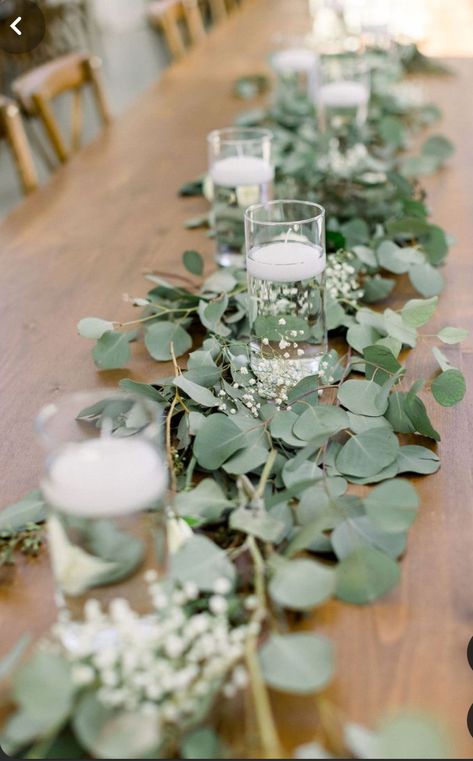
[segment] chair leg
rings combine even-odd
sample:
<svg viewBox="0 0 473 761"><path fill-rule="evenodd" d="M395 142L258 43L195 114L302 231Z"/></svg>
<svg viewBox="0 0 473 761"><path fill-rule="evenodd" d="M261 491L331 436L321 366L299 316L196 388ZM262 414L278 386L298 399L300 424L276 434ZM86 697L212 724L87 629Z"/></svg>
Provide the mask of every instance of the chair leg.
<svg viewBox="0 0 473 761"><path fill-rule="evenodd" d="M55 152L60 162L65 162L68 158L68 152L61 134L58 127L54 114L48 101L42 96L38 94L33 94L33 99L35 110L41 119L50 139Z"/></svg>
<svg viewBox="0 0 473 761"><path fill-rule="evenodd" d="M184 0L183 6L190 37L192 44L195 44L201 41L206 35L205 27L203 21L200 9L198 4L198 0Z"/></svg>
<svg viewBox="0 0 473 761"><path fill-rule="evenodd" d="M186 53L186 48L180 31L177 17L172 8L170 11L164 14L161 20L161 24L168 47L173 58L177 60L181 59Z"/></svg>
<svg viewBox="0 0 473 761"><path fill-rule="evenodd" d="M25 193L29 193L35 190L38 186L38 182L33 160L21 119L18 107L12 103L5 107L4 127L8 141L11 147L20 178L21 183Z"/></svg>
<svg viewBox="0 0 473 761"><path fill-rule="evenodd" d="M98 111L103 124L107 125L111 123L112 119L102 83L100 72L102 65L101 59L96 56L92 56L87 62L87 68L88 78L91 84L92 89Z"/></svg>
<svg viewBox="0 0 473 761"><path fill-rule="evenodd" d="M210 4L212 18L213 22L217 22L227 17L227 11L225 3L225 0L209 0Z"/></svg>

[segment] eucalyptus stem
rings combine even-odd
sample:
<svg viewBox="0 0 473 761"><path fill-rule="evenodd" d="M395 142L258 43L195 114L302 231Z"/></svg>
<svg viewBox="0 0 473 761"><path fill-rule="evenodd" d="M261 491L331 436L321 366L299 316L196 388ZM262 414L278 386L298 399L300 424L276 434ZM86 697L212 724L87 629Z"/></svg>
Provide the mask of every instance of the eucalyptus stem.
<svg viewBox="0 0 473 761"><path fill-rule="evenodd" d="M270 759L284 758L284 756L280 740L278 735L267 689L262 676L257 654L257 637L251 636L248 641L245 654L247 667L250 677L250 682L255 710L257 722L259 730L263 752L263 758Z"/></svg>
<svg viewBox="0 0 473 761"><path fill-rule="evenodd" d="M258 726L265 758L271 759L283 757L282 748L276 727L266 686L262 676L257 654L257 635L251 635L248 640L245 653ZM266 608L265 573L265 563L254 536L249 535L247 539L247 545L254 564L255 574L255 589L259 604L254 616L254 620L260 620Z"/></svg>
<svg viewBox="0 0 473 761"><path fill-rule="evenodd" d="M265 464L261 477L257 486L254 493L254 498L260 498L262 497L276 457L276 450L272 449L269 454L268 458Z"/></svg>

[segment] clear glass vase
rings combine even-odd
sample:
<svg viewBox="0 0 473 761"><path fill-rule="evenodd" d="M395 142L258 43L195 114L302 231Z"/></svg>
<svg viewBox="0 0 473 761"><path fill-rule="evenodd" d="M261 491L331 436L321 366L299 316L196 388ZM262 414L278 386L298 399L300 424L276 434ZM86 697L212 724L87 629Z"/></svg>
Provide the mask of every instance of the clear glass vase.
<svg viewBox="0 0 473 761"><path fill-rule="evenodd" d="M157 578L164 574L166 566L166 529L165 504L167 485L167 472L161 446L160 406L146 398L102 390L65 396L43 408L37 418L36 429L46 453L45 466L41 487L48 506L48 532L49 550L55 581L58 608L72 619L81 620L88 600L96 599L105 609L114 598L126 598L138 614L150 611L150 600L143 574L150 572Z"/></svg>

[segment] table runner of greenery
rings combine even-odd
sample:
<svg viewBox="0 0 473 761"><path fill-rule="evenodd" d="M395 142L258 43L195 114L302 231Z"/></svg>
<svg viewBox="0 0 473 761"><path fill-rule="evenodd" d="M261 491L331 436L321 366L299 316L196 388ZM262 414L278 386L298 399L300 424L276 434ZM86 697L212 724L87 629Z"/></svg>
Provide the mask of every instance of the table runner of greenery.
<svg viewBox="0 0 473 761"><path fill-rule="evenodd" d="M450 155L453 147L441 134L428 137L417 154L407 153L413 136L441 116L435 105L423 103L416 85L402 80L413 69L428 71L429 63L414 47L397 48L394 54L367 53L374 80L367 125L318 133L313 105L289 81L280 82L268 108L243 114L238 123L269 126L275 135L276 197L305 198L325 205L328 219L327 318L332 348L323 359L320 375L308 377L268 400L249 367L246 272L233 266L204 278L204 260L196 250L183 253L186 277L149 272L150 292L131 301L143 314L127 323L92 317L80 321L79 334L96 341L92 357L100 371L129 366L134 342L143 340L151 359L174 363L171 375L148 384L122 379L120 387L154 400L162 412L171 484L174 492L173 547L166 590L169 605L184 611L187 628L202 611L243 643L234 662L225 663L198 700L193 692L187 721L172 711L159 691L130 696L126 675L106 677L121 688L113 709L105 697L104 670L86 655L75 659L61 649L56 632L13 677L13 697L19 708L4 728L2 743L10 753L30 748L30 757L79 757L83 749L97 757L222 757L224 740L211 725L211 708L219 691L229 700L248 681L264 757L283 755L266 688L301 694L321 692L336 674L333 646L324 635L289 630L289 624L334 597L356 606L371 603L398 585L409 529L420 507L415 487L404 474L433 475L441 465L434 446L440 439L427 411L432 402L447 407L460 402L465 392L465 380L439 346L458 344L467 334L460 327L444 326L433 335L424 327L435 315L449 243L447 234L431 221L419 176L435 172ZM299 748L299 757L326 758L342 744L351 755L362 758L407 757L415 746L426 757L447 757L442 732L430 718L403 714L384 720L372 731L348 723L335 744L325 721L326 700L319 697L322 730L312 744ZM1 514L5 560L18 543L27 552L37 552L39 540L30 538L45 514L40 495L36 491ZM413 378L405 362L421 338L429 341L439 369L432 379ZM239 79L234 92L248 98L269 85L264 76ZM407 275L416 294L403 304L396 290L401 275ZM181 188L184 195L208 192L204 178ZM116 419L116 434L130 433L126 413ZM24 645L1 665L4 674L11 672ZM114 611L115 621L132 620L130 611ZM209 223L207 215L187 223L194 228ZM178 658L169 653L164 659L178 672ZM282 326L268 326L285 340ZM185 368L176 360L188 354ZM247 667L238 672L238 657Z"/></svg>

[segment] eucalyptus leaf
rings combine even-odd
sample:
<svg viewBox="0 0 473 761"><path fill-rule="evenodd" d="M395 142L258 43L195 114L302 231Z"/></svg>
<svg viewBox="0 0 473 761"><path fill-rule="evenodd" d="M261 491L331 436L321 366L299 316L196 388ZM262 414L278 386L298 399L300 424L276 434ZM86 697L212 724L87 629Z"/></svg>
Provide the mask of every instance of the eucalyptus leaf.
<svg viewBox="0 0 473 761"><path fill-rule="evenodd" d="M321 404L316 406L308 408L295 422L293 428L293 432L298 438L306 441L310 441L314 439L322 441L341 430L348 427L349 423L347 413L335 406Z"/></svg>
<svg viewBox="0 0 473 761"><path fill-rule="evenodd" d="M410 268L409 273L409 278L415 289L425 297L431 297L439 294L442 290L444 286L444 281L443 277L439 271L428 262L423 264L417 264Z"/></svg>
<svg viewBox="0 0 473 761"><path fill-rule="evenodd" d="M409 472L426 475L437 472L440 466L440 461L438 455L433 452L429 449L425 447L416 445L405 445L400 447L397 461L399 473Z"/></svg>
<svg viewBox="0 0 473 761"><path fill-rule="evenodd" d="M71 676L71 668L64 656L51 652L43 652L39 650L18 670L14 677L12 694L16 703L20 708L33 722L37 722L45 729L53 730L59 728L68 716L71 710L75 690Z"/></svg>
<svg viewBox="0 0 473 761"><path fill-rule="evenodd" d="M74 730L83 747L96 758L113 759L141 759L149 757L157 753L161 742L160 727L157 714L153 718L141 711L116 711L103 705L92 691L84 694L74 712L73 721Z"/></svg>
<svg viewBox="0 0 473 761"><path fill-rule="evenodd" d="M339 388L337 396L341 404L351 412L358 414L369 416L378 416L383 415L387 408L388 402L381 393L379 386L374 380L346 380Z"/></svg>
<svg viewBox="0 0 473 761"><path fill-rule="evenodd" d="M43 522L46 517L46 506L40 490L33 490L19 501L5 508L0 511L0 533L4 533L15 532L23 529L29 525Z"/></svg>
<svg viewBox="0 0 473 761"><path fill-rule="evenodd" d="M364 505L368 516L376 527L387 533L399 533L408 529L415 519L419 505L419 500L415 488L405 479L398 478L386 481L373 489L364 500Z"/></svg>
<svg viewBox="0 0 473 761"><path fill-rule="evenodd" d="M283 635L272 633L259 649L259 656L262 672L267 685L274 689L297 694L307 694L322 690L329 682L332 676L334 667L332 645L325 637L308 633L293 633Z"/></svg>
<svg viewBox="0 0 473 761"><path fill-rule="evenodd" d="M464 397L466 392L466 382L463 374L459 369L452 368L444 371L434 379L431 386L432 394L438 403L445 407L449 407L454 405L461 401Z"/></svg>
<svg viewBox="0 0 473 761"><path fill-rule="evenodd" d="M443 343L448 344L454 344L459 343L469 336L469 332L463 329L452 327L446 327L441 329L437 335L437 336Z"/></svg>
<svg viewBox="0 0 473 761"><path fill-rule="evenodd" d="M204 263L203 258L199 252L192 250L186 250L183 254L183 262L186 269L191 273L198 276L202 275L204 267Z"/></svg>
<svg viewBox="0 0 473 761"><path fill-rule="evenodd" d="M181 375L178 375L174 380L174 385L186 393L186 395L195 401L203 407L208 408L219 405L219 401L215 395L207 388L196 383Z"/></svg>
<svg viewBox="0 0 473 761"><path fill-rule="evenodd" d="M110 331L106 331L97 342L92 352L94 361L97 367L101 370L119 369L126 366L131 356L131 352L129 344L129 336L125 333Z"/></svg>
<svg viewBox="0 0 473 761"><path fill-rule="evenodd" d="M380 550L396 561L403 554L406 548L407 541L405 532L395 533L387 533L374 526L368 516L356 516L338 524L330 536L334 552L339 560L343 560L361 547L370 546Z"/></svg>
<svg viewBox="0 0 473 761"><path fill-rule="evenodd" d="M145 333L145 345L150 355L155 359L159 361L172 360L173 352L176 357L183 356L192 346L192 339L189 334L181 325L167 321L159 321L150 326Z"/></svg>
<svg viewBox="0 0 473 761"><path fill-rule="evenodd" d="M211 592L218 578L227 578L233 585L236 574L235 568L224 551L208 538L202 535L194 535L183 544L171 558L169 574L172 578L184 583L190 581L194 582L200 590Z"/></svg>
<svg viewBox="0 0 473 761"><path fill-rule="evenodd" d="M399 567L395 561L385 553L372 547L361 547L343 559L336 568L337 581L336 594L343 601L356 604L366 604L374 601L388 592L399 583L400 575Z"/></svg>
<svg viewBox="0 0 473 761"><path fill-rule="evenodd" d="M434 313L438 302L438 296L434 296L428 299L413 299L407 302L403 307L401 311L403 321L407 324L415 328L424 325L430 320Z"/></svg>
<svg viewBox="0 0 473 761"><path fill-rule="evenodd" d="M175 501L175 507L177 511L181 516L198 518L203 521L207 521L211 522L217 520L225 510L233 506L233 502L227 498L219 484L214 479L206 478L201 481L195 488L189 491L181 491L176 494Z"/></svg>
<svg viewBox="0 0 473 761"><path fill-rule="evenodd" d="M218 468L233 454L247 445L247 438L244 432L231 420L225 414L216 413L209 416L200 427L196 435L194 445L194 454L201 466L209 470L214 470Z"/></svg>
<svg viewBox="0 0 473 761"><path fill-rule="evenodd" d="M255 536L263 541L275 543L283 533L284 529L284 523L276 518L264 509L257 509L242 507L231 513L230 520L230 529L237 530Z"/></svg>
<svg viewBox="0 0 473 761"><path fill-rule="evenodd" d="M343 446L336 457L336 466L341 473L355 476L366 477L373 476L391 463L397 458L399 447L398 438L391 432L380 428L376 428L351 437Z"/></svg>
<svg viewBox="0 0 473 761"><path fill-rule="evenodd" d="M78 333L83 337L90 339L98 340L107 332L113 331L114 326L113 322L104 320L99 318L90 317L81 319L77 325Z"/></svg>
<svg viewBox="0 0 473 761"><path fill-rule="evenodd" d="M222 758L222 751L220 738L216 734L214 730L209 727L201 727L186 735L181 745L182 759L218 759Z"/></svg>
<svg viewBox="0 0 473 761"><path fill-rule="evenodd" d="M268 590L273 601L285 608L296 610L308 610L323 603L333 594L335 587L335 576L333 570L316 561L304 558L287 561L278 565L270 581Z"/></svg>

